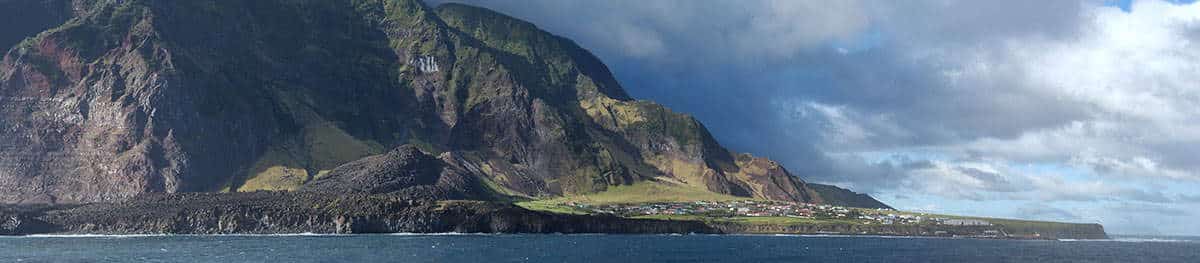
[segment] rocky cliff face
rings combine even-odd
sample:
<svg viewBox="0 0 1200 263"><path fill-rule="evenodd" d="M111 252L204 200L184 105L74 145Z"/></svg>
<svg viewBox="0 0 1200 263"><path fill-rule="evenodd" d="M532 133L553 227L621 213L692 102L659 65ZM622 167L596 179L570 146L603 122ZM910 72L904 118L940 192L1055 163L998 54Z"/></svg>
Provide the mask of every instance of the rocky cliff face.
<svg viewBox="0 0 1200 263"><path fill-rule="evenodd" d="M479 181L499 192L535 197L595 193L612 186L650 180L726 194L777 200L838 203L843 195L816 190L773 161L725 150L697 120L650 102L632 100L598 59L569 40L542 31L529 23L484 9L454 4L431 8L416 0L265 0L261 1L47 0L23 9L51 10L70 18L38 34L29 34L59 21L33 22L12 34L25 39L8 50L0 64L0 202L63 203L122 200L141 193L276 190L297 190L307 183L352 185L336 167L407 143L438 156L448 168L437 177ZM857 206L884 207L874 199L858 197ZM358 165L376 165L369 157Z"/></svg>

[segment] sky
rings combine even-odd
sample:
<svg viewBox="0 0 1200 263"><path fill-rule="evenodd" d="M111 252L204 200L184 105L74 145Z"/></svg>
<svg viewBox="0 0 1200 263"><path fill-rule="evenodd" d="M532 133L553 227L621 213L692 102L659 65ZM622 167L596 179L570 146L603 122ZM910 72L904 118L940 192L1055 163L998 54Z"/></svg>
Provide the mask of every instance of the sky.
<svg viewBox="0 0 1200 263"><path fill-rule="evenodd" d="M601 57L631 95L698 117L728 149L772 158L809 182L828 183L867 193L899 209L955 214L1104 224L1109 234L1200 235L1200 144L1200 3L1189 1L1143 0L881 1L855 0L611 0L429 0L431 5L452 1L486 7L529 21L550 32L567 37Z"/></svg>

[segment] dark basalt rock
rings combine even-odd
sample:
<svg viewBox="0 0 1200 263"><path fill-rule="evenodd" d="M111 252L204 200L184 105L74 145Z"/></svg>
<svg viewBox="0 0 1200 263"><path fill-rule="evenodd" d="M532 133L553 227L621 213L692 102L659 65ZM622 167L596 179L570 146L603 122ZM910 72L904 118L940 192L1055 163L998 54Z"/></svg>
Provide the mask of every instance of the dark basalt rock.
<svg viewBox="0 0 1200 263"><path fill-rule="evenodd" d="M385 154L367 157L338 167L328 174L309 183L303 187L301 191L315 191L336 194L378 194L387 193L408 196L413 198L442 200L447 199L481 199L489 197L485 188L476 181L479 175L448 165L441 160L425 153L413 146L406 145L397 148Z"/></svg>
<svg viewBox="0 0 1200 263"><path fill-rule="evenodd" d="M207 193L187 194L146 194L118 203L93 204L78 206L53 206L10 212L11 207L0 206L0 215L7 220L0 224L0 235L59 234L236 234L321 233L442 233L446 232L481 233L720 233L716 229L699 222L624 219L608 216L582 216L551 214L526 210L509 204L475 201L446 201L405 199L398 195L355 195L333 196L322 193L303 191L299 192Z"/></svg>
<svg viewBox="0 0 1200 263"><path fill-rule="evenodd" d="M293 233L471 233L685 233L818 234L928 236L1036 239L1107 239L1102 227L1096 224L1065 224L1057 226L950 226L926 224L908 225L869 225L845 223L783 224L751 224L717 221L686 221L630 219L601 215L576 215L554 214L527 210L510 204L482 201L413 199L397 194L358 194L336 195L311 191L292 192L210 193L178 194L144 194L124 202L81 205L0 206L0 235L59 234L270 234ZM998 229L1011 236L995 236Z"/></svg>
<svg viewBox="0 0 1200 263"><path fill-rule="evenodd" d="M0 236L7 235L23 235L41 233L48 233L60 231L62 230L55 225L44 221L40 216L44 215L46 211L57 209L65 209L71 206L23 205L19 206L7 205L0 205Z"/></svg>

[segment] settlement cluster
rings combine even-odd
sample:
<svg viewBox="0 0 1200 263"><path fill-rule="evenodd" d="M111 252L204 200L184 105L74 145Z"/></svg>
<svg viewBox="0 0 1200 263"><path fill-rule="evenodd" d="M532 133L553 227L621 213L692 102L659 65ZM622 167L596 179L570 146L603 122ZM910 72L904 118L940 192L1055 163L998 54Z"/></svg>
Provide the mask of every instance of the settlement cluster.
<svg viewBox="0 0 1200 263"><path fill-rule="evenodd" d="M609 214L626 217L665 215L684 215L710 217L789 217L794 218L860 220L865 224L931 224L965 226L991 226L989 221L974 219L955 219L942 217L904 213L889 209L868 209L852 208L823 204L797 203L756 200L739 200L735 201L705 201L626 204L613 204L595 205L578 202L566 202L567 206L593 214Z"/></svg>

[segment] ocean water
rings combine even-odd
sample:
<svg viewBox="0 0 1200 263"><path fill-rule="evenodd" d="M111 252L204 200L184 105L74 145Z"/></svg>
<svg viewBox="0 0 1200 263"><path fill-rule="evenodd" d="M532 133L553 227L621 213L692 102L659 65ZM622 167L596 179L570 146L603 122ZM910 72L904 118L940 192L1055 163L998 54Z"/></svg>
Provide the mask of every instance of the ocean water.
<svg viewBox="0 0 1200 263"><path fill-rule="evenodd" d="M0 262L366 262L968 262L975 263L998 262L1200 262L1200 239L1167 237L1121 237L1105 241L1027 241L885 237L736 235L728 236L706 235L401 235L290 235L268 236L56 236L0 237Z"/></svg>

